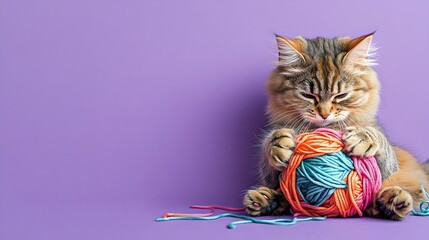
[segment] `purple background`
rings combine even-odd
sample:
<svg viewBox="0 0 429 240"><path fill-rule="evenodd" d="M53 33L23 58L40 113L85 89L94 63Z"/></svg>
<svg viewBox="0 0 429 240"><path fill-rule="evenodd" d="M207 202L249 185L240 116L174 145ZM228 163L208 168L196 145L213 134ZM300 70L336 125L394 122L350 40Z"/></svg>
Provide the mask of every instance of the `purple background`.
<svg viewBox="0 0 429 240"><path fill-rule="evenodd" d="M332 219L322 222L310 222L288 227L249 225L231 231L224 228L230 219L207 222L178 222L156 223L152 220L167 211L188 211L188 204L220 204L240 206L242 191L256 182L257 137L265 123L264 108L266 99L264 83L277 57L273 32L287 36L302 35L308 37L358 36L376 30L375 40L380 47L378 72L383 86L380 119L392 141L411 149L422 162L428 157L429 109L427 105L429 53L429 4L425 1L353 1L244 1L221 1L53 0L0 0L0 239L173 239L202 239L239 239L273 238L304 239L368 238L402 239L410 234L423 236L429 224L429 218L411 217L402 222L392 222L374 219Z"/></svg>

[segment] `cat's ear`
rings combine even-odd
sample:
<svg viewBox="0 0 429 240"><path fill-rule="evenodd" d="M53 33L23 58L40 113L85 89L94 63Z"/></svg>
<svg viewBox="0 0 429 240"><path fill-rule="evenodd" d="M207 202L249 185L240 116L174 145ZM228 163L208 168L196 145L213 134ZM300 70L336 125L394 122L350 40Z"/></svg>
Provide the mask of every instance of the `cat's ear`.
<svg viewBox="0 0 429 240"><path fill-rule="evenodd" d="M347 53L343 59L343 64L345 69L352 70L357 66L372 66L376 65L375 61L370 58L374 53L375 49L372 45L373 33L369 33L371 34L364 35L354 39L349 40L347 44Z"/></svg>
<svg viewBox="0 0 429 240"><path fill-rule="evenodd" d="M292 39L287 38L277 35L275 35L277 42L279 59L278 61L278 65L284 67L287 71L292 72L297 72L301 70L300 67L305 63L305 59L302 53L303 51L303 41L306 41L299 37Z"/></svg>

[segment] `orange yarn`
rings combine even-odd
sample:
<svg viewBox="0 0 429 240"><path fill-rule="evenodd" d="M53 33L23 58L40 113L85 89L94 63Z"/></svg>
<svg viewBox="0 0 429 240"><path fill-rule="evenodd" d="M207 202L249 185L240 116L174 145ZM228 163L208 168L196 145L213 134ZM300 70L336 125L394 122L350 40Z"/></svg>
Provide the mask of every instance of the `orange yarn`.
<svg viewBox="0 0 429 240"><path fill-rule="evenodd" d="M343 180L347 183L347 187L343 189L336 189L332 195L323 203L319 206L313 206L304 201L297 189L296 184L297 180L296 171L299 166L305 159L324 155L330 153L341 151L344 147L341 138L341 134L332 130L326 129L319 129L314 132L301 134L296 141L296 146L294 155L290 159L288 167L283 171L280 183L280 187L286 198L291 205L292 213L310 216L320 216L335 217L339 216L346 217L356 215L362 216L362 212L370 203L373 196L381 184L381 179L379 176L379 171L374 158L370 159L366 158L361 159L353 158L354 162L364 161L364 167L360 166L350 172ZM365 184L362 183L362 175L367 178ZM362 187L372 185L366 191ZM358 168L363 169L363 173L357 172ZM368 171L373 172L368 175Z"/></svg>

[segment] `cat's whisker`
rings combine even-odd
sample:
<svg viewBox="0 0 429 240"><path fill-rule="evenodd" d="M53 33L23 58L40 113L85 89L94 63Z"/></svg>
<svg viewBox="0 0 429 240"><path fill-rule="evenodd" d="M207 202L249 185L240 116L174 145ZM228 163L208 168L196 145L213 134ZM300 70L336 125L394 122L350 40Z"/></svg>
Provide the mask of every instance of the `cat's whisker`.
<svg viewBox="0 0 429 240"><path fill-rule="evenodd" d="M275 116L274 119L275 122L283 122L292 115L298 113L297 115L299 116L301 112L301 110L294 110L290 111L284 112ZM285 125L286 125L290 122L286 122ZM296 117L295 115L294 117Z"/></svg>
<svg viewBox="0 0 429 240"><path fill-rule="evenodd" d="M347 127L349 124L347 123L347 119L343 119L345 120L341 120L340 122L342 126L341 125L341 130L344 131Z"/></svg>
<svg viewBox="0 0 429 240"><path fill-rule="evenodd" d="M302 116L301 115L297 115L295 116L287 122L284 126L286 128L290 128L294 129L294 127L295 123L300 121L302 118ZM291 127L288 126L293 126Z"/></svg>
<svg viewBox="0 0 429 240"><path fill-rule="evenodd" d="M295 130L296 133L299 133L300 132L298 128L298 127L302 122L303 118L304 119L303 117L299 115L299 117L291 124L291 128Z"/></svg>
<svg viewBox="0 0 429 240"><path fill-rule="evenodd" d="M296 130L295 131L299 134L303 132L301 131L303 127L307 122L307 120L306 119L302 117L300 120L300 122L298 122L296 128L295 128Z"/></svg>
<svg viewBox="0 0 429 240"><path fill-rule="evenodd" d="M298 129L299 133L300 133L304 132L302 131L307 124L307 120L305 119L304 118L302 122L299 126Z"/></svg>
<svg viewBox="0 0 429 240"><path fill-rule="evenodd" d="M304 128L306 129L302 132L308 132L309 128L311 124L311 122L305 119L304 122L305 120L305 124L303 128L304 130Z"/></svg>

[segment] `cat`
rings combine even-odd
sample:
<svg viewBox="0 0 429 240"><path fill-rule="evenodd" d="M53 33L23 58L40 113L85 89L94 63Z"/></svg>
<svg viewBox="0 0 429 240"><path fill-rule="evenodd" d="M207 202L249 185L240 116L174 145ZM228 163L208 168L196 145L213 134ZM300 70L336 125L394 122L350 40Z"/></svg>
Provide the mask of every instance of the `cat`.
<svg viewBox="0 0 429 240"><path fill-rule="evenodd" d="M289 205L282 195L276 191L279 185L278 178L280 171L286 167L294 149L295 138L299 133L310 132L321 127L325 127L345 132L342 138L347 154L357 156L375 156L383 179L382 186L366 212L370 216L380 217L395 220L402 219L425 198L421 188L429 189L429 178L424 169L429 169L429 164L422 166L411 153L399 147L392 146L376 119L379 102L380 83L372 66L376 65L372 57L374 49L372 43L373 33L354 38L345 37L332 39L324 38L306 39L301 37L289 38L276 35L279 58L277 66L272 72L267 82L268 98L267 114L269 118L269 129L263 140L262 147L262 156L259 167L259 175L260 185L246 192L243 201L248 213L253 216L266 215L278 215L288 213Z"/></svg>

